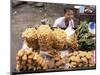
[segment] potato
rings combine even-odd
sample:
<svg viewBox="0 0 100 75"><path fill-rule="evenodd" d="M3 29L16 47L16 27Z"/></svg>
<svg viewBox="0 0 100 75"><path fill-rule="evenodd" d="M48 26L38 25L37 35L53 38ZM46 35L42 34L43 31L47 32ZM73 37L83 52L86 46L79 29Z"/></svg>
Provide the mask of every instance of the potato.
<svg viewBox="0 0 100 75"><path fill-rule="evenodd" d="M79 63L78 66L81 67L83 66L83 63Z"/></svg>
<svg viewBox="0 0 100 75"><path fill-rule="evenodd" d="M16 57L16 61L20 61L21 59L21 57L17 56Z"/></svg>
<svg viewBox="0 0 100 75"><path fill-rule="evenodd" d="M18 57L22 57L24 55L25 51L24 49L20 49L17 54Z"/></svg>
<svg viewBox="0 0 100 75"><path fill-rule="evenodd" d="M86 57L88 60L91 59L92 56L89 54L87 54Z"/></svg>
<svg viewBox="0 0 100 75"><path fill-rule="evenodd" d="M43 68L45 71L48 67L46 63L43 67Z"/></svg>
<svg viewBox="0 0 100 75"><path fill-rule="evenodd" d="M38 54L36 53L35 52L33 59L34 60L36 60L38 58Z"/></svg>
<svg viewBox="0 0 100 75"><path fill-rule="evenodd" d="M37 63L40 65L42 64L43 60L44 59L39 59L41 60Z"/></svg>
<svg viewBox="0 0 100 75"><path fill-rule="evenodd" d="M76 61L75 58L75 56L71 56L70 59L70 61Z"/></svg>
<svg viewBox="0 0 100 75"><path fill-rule="evenodd" d="M49 69L53 69L55 66L55 64L53 60L52 60L47 63L49 68Z"/></svg>
<svg viewBox="0 0 100 75"><path fill-rule="evenodd" d="M34 55L33 57L33 54L29 55L28 54L28 59L33 59Z"/></svg>
<svg viewBox="0 0 100 75"><path fill-rule="evenodd" d="M78 54L77 50L76 52L75 50L73 53L74 56L77 56Z"/></svg>
<svg viewBox="0 0 100 75"><path fill-rule="evenodd" d="M22 60L26 61L27 59L27 55L25 53L22 58Z"/></svg>
<svg viewBox="0 0 100 75"><path fill-rule="evenodd" d="M86 57L82 57L81 60L83 62L88 63L88 61Z"/></svg>
<svg viewBox="0 0 100 75"><path fill-rule="evenodd" d="M41 67L39 66L38 65L37 70L41 70Z"/></svg>
<svg viewBox="0 0 100 75"><path fill-rule="evenodd" d="M42 67L46 64L44 60L43 60L41 64Z"/></svg>
<svg viewBox="0 0 100 75"><path fill-rule="evenodd" d="M89 65L92 66L92 65L95 66L95 62L93 60L89 60Z"/></svg>
<svg viewBox="0 0 100 75"><path fill-rule="evenodd" d="M36 71L36 67L33 67L33 71Z"/></svg>
<svg viewBox="0 0 100 75"><path fill-rule="evenodd" d="M21 63L22 65L26 65L26 61L24 59Z"/></svg>
<svg viewBox="0 0 100 75"><path fill-rule="evenodd" d="M89 51L88 50L88 53L91 57L93 54L93 52Z"/></svg>
<svg viewBox="0 0 100 75"><path fill-rule="evenodd" d="M75 62L71 62L70 64L70 68L71 67L73 68L77 66L77 63Z"/></svg>
<svg viewBox="0 0 100 75"><path fill-rule="evenodd" d="M78 56L76 56L74 60L75 62L80 63L80 57Z"/></svg>
<svg viewBox="0 0 100 75"><path fill-rule="evenodd" d="M28 70L32 70L33 68L33 66L32 65L28 65Z"/></svg>
<svg viewBox="0 0 100 75"><path fill-rule="evenodd" d="M36 61L38 64L42 58L40 57L38 57Z"/></svg>
<svg viewBox="0 0 100 75"><path fill-rule="evenodd" d="M34 62L30 59L27 60L28 64L33 64Z"/></svg>
<svg viewBox="0 0 100 75"><path fill-rule="evenodd" d="M21 64L21 61L16 61L16 64L19 65Z"/></svg>
<svg viewBox="0 0 100 75"><path fill-rule="evenodd" d="M20 67L22 66L18 64L16 66L16 70L19 71L23 68Z"/></svg>

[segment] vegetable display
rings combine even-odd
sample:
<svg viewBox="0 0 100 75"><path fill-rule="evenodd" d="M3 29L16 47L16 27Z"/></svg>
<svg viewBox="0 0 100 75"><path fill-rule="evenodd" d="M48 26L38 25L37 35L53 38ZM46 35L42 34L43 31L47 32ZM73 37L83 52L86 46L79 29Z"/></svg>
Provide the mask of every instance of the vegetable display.
<svg viewBox="0 0 100 75"><path fill-rule="evenodd" d="M78 48L81 50L93 50L95 47L95 42L92 38L92 34L89 32L88 28L88 24L84 23L86 22L81 22L79 26L76 31L77 38Z"/></svg>
<svg viewBox="0 0 100 75"><path fill-rule="evenodd" d="M69 53L67 59L68 57L68 63L67 64L69 67L70 68L83 67L88 67L95 66L95 61L93 59L93 52L91 51L85 52L87 51L75 51L71 53Z"/></svg>

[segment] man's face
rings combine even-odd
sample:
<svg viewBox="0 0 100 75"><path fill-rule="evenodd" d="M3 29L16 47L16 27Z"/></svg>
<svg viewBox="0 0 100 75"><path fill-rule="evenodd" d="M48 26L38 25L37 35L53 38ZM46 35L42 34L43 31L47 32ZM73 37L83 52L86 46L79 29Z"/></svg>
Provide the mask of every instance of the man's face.
<svg viewBox="0 0 100 75"><path fill-rule="evenodd" d="M70 10L66 11L66 12L64 16L66 17L64 18L68 20L73 19L74 15L74 14L73 10Z"/></svg>

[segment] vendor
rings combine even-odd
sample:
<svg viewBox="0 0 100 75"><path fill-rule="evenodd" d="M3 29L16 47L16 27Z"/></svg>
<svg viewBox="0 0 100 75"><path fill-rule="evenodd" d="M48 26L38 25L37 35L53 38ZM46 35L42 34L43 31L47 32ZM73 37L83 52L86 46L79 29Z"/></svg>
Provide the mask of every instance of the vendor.
<svg viewBox="0 0 100 75"><path fill-rule="evenodd" d="M53 27L54 28L59 28L57 27L64 29L68 28L69 27L75 28L73 27L75 27L74 18L74 13L73 8L68 8L68 7L64 9L64 16L59 18L55 20Z"/></svg>

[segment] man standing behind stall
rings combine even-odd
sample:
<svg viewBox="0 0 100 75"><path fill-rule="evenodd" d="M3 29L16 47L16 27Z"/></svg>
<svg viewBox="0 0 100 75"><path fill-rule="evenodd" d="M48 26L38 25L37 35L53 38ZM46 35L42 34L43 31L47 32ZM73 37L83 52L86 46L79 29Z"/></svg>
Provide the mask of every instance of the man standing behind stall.
<svg viewBox="0 0 100 75"><path fill-rule="evenodd" d="M69 27L74 28L75 27L74 23L75 25L74 20L74 13L73 8L66 7L64 10L64 16L59 18L55 20L53 27L54 28L58 28L58 27L63 29L67 29Z"/></svg>

